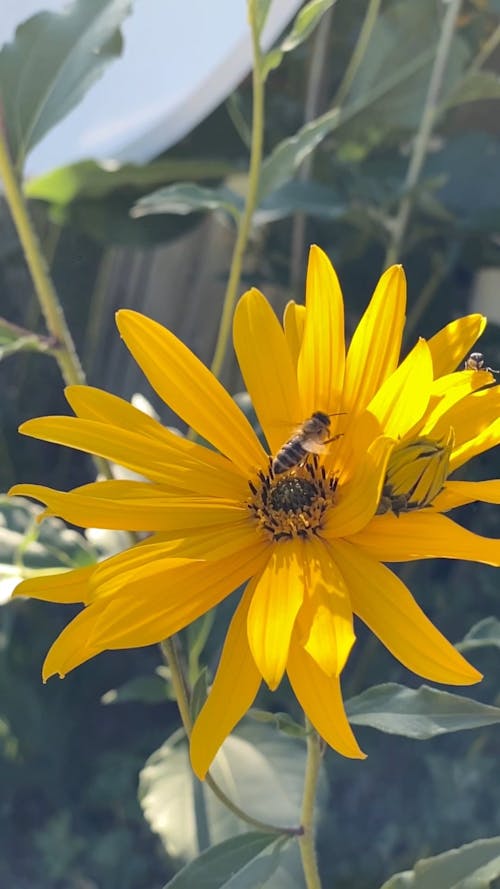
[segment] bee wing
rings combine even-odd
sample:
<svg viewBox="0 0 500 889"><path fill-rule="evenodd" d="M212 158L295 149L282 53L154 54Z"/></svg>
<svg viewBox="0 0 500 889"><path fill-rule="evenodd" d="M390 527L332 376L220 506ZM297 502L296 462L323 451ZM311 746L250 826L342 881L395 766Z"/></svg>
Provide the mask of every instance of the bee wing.
<svg viewBox="0 0 500 889"><path fill-rule="evenodd" d="M304 438L301 442L302 447L308 452L313 453L320 455L325 453L328 449L327 445L313 438Z"/></svg>

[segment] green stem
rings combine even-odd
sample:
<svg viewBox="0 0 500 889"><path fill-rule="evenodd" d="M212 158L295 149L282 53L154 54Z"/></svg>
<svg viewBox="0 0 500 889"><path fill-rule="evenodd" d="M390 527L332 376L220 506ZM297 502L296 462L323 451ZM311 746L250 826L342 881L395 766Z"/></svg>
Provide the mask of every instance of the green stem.
<svg viewBox="0 0 500 889"><path fill-rule="evenodd" d="M218 335L211 368L215 376L219 378L223 366L231 331L232 317L240 283L243 258L247 243L254 211L257 203L263 147L264 119L264 80L262 76L262 68L257 21L256 0L248 0L248 15L250 24L253 50L253 72L252 77L253 89L252 132L248 184L244 210L239 222L238 228L223 305Z"/></svg>
<svg viewBox="0 0 500 889"><path fill-rule="evenodd" d="M306 718L306 726L309 730L307 736L307 754L301 819L302 833L299 839L299 845L305 881L307 889L321 889L321 883L318 868L315 847L314 824L314 811L319 773L321 761L321 745L320 738Z"/></svg>
<svg viewBox="0 0 500 889"><path fill-rule="evenodd" d="M354 50L353 51L341 82L334 99L333 106L341 106L348 94L352 85L353 80L362 61L371 38L372 32L376 22L380 8L381 0L369 0L367 8Z"/></svg>
<svg viewBox="0 0 500 889"><path fill-rule="evenodd" d="M408 169L404 188L405 194L401 202L397 216L393 223L392 234L387 250L384 265L387 267L400 260L400 255L415 197L415 192L426 157L433 129L437 116L439 96L454 34L456 21L460 11L462 0L450 0L444 19L420 124L414 143Z"/></svg>
<svg viewBox="0 0 500 889"><path fill-rule="evenodd" d="M189 704L189 691L181 660L177 636L161 641L160 647L166 663L169 669L171 683L177 702L181 718L187 737L191 734L193 724ZM301 828L284 828L264 822L251 816L243 810L228 797L208 772L205 781L219 801L236 816L257 830L273 834L295 836L301 832Z"/></svg>
<svg viewBox="0 0 500 889"><path fill-rule="evenodd" d="M61 373L66 384L85 384L85 378L61 305L49 274L46 261L38 238L31 221L18 179L13 166L8 147L0 108L0 177L3 181L5 196L21 243L37 296L49 333L54 341L53 354L59 366ZM98 471L110 479L111 474L107 461L95 456L94 461Z"/></svg>

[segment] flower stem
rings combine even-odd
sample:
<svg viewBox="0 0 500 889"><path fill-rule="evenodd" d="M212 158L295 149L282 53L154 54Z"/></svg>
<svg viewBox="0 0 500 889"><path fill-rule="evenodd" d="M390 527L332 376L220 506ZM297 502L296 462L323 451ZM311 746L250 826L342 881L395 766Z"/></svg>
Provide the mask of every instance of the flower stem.
<svg viewBox="0 0 500 889"><path fill-rule="evenodd" d="M45 258L38 238L31 221L20 185L10 156L5 129L0 108L0 178L3 182L5 195L24 253L33 282L36 294L50 335L54 342L51 352L58 363L61 373L66 384L85 384L85 378L60 302L49 274ZM93 458L98 471L110 479L111 474L107 461L98 457Z"/></svg>
<svg viewBox="0 0 500 889"><path fill-rule="evenodd" d="M460 11L462 0L450 0L444 19L419 128L414 143L404 187L405 194L401 201L398 213L393 223L392 234L387 250L384 265L387 267L400 260L400 255L415 197L415 192L426 157L438 110L438 103L444 75L452 43L456 21Z"/></svg>
<svg viewBox="0 0 500 889"><path fill-rule="evenodd" d="M232 317L240 283L242 263L250 231L251 223L257 200L262 159L264 124L264 78L262 73L261 54L257 21L257 0L248 0L248 15L250 24L253 52L253 63L252 84L253 90L252 129L248 183L244 210L239 220L236 241L234 246L217 339L211 369L215 376L219 378L223 366L231 331Z"/></svg>
<svg viewBox="0 0 500 889"><path fill-rule="evenodd" d="M160 648L170 672L170 679L177 702L181 718L187 737L191 734L193 724L189 704L189 690L182 665L177 637L173 637L161 641ZM219 801L231 812L250 826L260 831L280 835L296 836L301 833L301 828L286 828L270 824L254 818L243 810L228 797L211 775L207 773L205 781Z"/></svg>
<svg viewBox="0 0 500 889"><path fill-rule="evenodd" d="M315 848L314 825L314 810L321 758L321 743L318 735L306 718L306 726L309 730L307 736L307 754L301 819L302 833L299 839L299 845L305 881L307 889L321 889L321 883L318 868Z"/></svg>

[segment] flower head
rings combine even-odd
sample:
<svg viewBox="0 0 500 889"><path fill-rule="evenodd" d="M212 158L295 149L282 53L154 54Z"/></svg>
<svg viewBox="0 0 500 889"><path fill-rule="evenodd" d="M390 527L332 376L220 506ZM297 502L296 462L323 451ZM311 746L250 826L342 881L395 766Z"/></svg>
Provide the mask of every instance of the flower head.
<svg viewBox="0 0 500 889"><path fill-rule="evenodd" d="M499 482L444 484L448 471L499 440L497 389L480 388L493 379L485 370L448 373L464 358L483 327L478 315L453 323L428 343L421 339L400 365L399 357L405 310L405 279L400 266L385 271L345 354L343 302L338 279L324 252L313 246L308 269L305 307L288 305L282 327L263 295L253 288L241 298L234 317L234 344L241 370L267 443L265 450L242 412L206 367L167 329L134 311L119 311L117 321L121 336L159 396L214 449L174 435L123 400L91 387L69 387L65 393L76 416L33 419L20 427L23 433L100 455L142 474L144 481L99 481L65 493L37 485L18 485L10 492L35 497L46 504L46 511L79 525L153 532L148 539L92 567L25 581L16 593L59 602L83 602L85 606L54 642L43 667L44 678L67 672L103 650L153 644L177 632L242 585L246 585L229 628L212 690L196 721L190 742L194 770L202 777L222 742L253 702L262 679L274 690L286 671L295 694L315 727L331 746L346 756L363 757L344 712L339 678L354 641L353 614L357 614L407 668L429 679L449 684L471 684L482 678L427 618L403 583L382 562L431 557L462 558L499 565L500 543L474 535L439 514L452 502L499 497ZM405 497L404 508L394 510L394 498Z"/></svg>

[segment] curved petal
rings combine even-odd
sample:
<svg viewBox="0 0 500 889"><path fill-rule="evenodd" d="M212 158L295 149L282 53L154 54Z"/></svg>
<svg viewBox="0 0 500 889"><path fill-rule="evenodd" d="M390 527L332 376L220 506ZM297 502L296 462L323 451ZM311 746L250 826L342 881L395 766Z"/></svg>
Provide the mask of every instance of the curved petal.
<svg viewBox="0 0 500 889"><path fill-rule="evenodd" d="M233 326L234 346L244 381L272 453L276 452L302 419L295 371L282 327L267 300L258 290L252 289L242 296L235 310Z"/></svg>
<svg viewBox="0 0 500 889"><path fill-rule="evenodd" d="M409 561L427 558L436 558L457 559L484 563L495 566L500 566L500 540L482 537L467 530L450 519L431 510L421 510L416 512L401 514L399 518L391 514L376 517L358 534L351 537L350 542L364 550L378 560L385 562Z"/></svg>
<svg viewBox="0 0 500 889"><path fill-rule="evenodd" d="M500 480L488 480L476 482L460 481L450 481L448 480L445 487L433 502L433 509L439 512L446 512L454 508L470 503L478 501L493 504L500 504Z"/></svg>
<svg viewBox="0 0 500 889"><path fill-rule="evenodd" d="M248 615L248 637L250 649L258 669L272 691L279 685L286 666L291 635L296 618L304 596L304 561L302 541L293 540L280 543L272 549L270 557L261 574L256 581Z"/></svg>
<svg viewBox="0 0 500 889"><path fill-rule="evenodd" d="M432 359L425 339L420 340L392 375L387 378L368 405L367 410L376 417L384 433L396 439L402 437L420 421L428 405L432 383Z"/></svg>
<svg viewBox="0 0 500 889"><path fill-rule="evenodd" d="M445 638L424 614L405 585L388 568L349 544L339 541L334 546L335 557L349 588L354 611L403 665L424 678L437 682L449 684L473 684L483 677Z"/></svg>
<svg viewBox="0 0 500 889"><path fill-rule="evenodd" d="M496 446L500 443L500 418L498 418L474 437L472 437L460 444L455 441L455 446L450 459L449 472L451 473L474 457Z"/></svg>
<svg viewBox="0 0 500 889"><path fill-rule="evenodd" d="M90 581L97 565L84 567L55 574L41 574L35 577L24 580L12 591L12 597L24 596L46 601L56 602L65 604L76 603L87 603L90 599Z"/></svg>
<svg viewBox="0 0 500 889"><path fill-rule="evenodd" d="M290 649L287 672L295 696L312 724L321 736L334 750L346 757L364 759L365 755L359 747L346 716L343 704L339 678L327 676L300 645L294 635Z"/></svg>
<svg viewBox="0 0 500 889"><path fill-rule="evenodd" d="M266 463L264 452L250 424L224 388L203 363L176 337L160 324L132 310L120 310L117 314L117 325L124 341L154 389L179 417L247 473Z"/></svg>
<svg viewBox="0 0 500 889"><path fill-rule="evenodd" d="M251 706L259 689L261 678L250 651L247 635L247 618L249 606L253 595L254 582L250 581L233 617L227 633L217 671L210 693L194 724L190 739L190 754L193 770L200 780L203 780L210 765L223 742Z"/></svg>
<svg viewBox="0 0 500 889"><path fill-rule="evenodd" d="M217 560L209 561L188 561L167 556L141 568L125 587L114 595L96 600L109 602L93 629L89 644L99 646L100 650L142 646L155 643L174 634L215 606L254 574L260 572L268 557L268 548L254 546Z"/></svg>
<svg viewBox="0 0 500 889"><path fill-rule="evenodd" d="M379 502L388 462L394 443L390 438L380 437L369 448L364 460L358 463L355 474L344 483L340 482L337 489L338 495L338 502L327 512L322 534L327 540L348 536L357 533L369 523L375 514Z"/></svg>
<svg viewBox="0 0 500 889"><path fill-rule="evenodd" d="M435 435L435 431L439 426L440 418L446 418L442 425L445 426L452 412L453 407L476 391L493 382L492 374L483 371L462 371L458 373L450 374L439 378L433 385L430 399L424 422L419 432L420 435ZM469 400L469 415L473 407Z"/></svg>
<svg viewBox="0 0 500 889"><path fill-rule="evenodd" d="M345 358L343 297L336 274L326 254L313 244L310 251L306 287L306 316L304 333L298 363L298 383L304 418L319 410L332 413L339 410L344 376Z"/></svg>
<svg viewBox="0 0 500 889"><path fill-rule="evenodd" d="M299 643L328 676L339 676L344 667L355 640L352 610L347 588L327 545L320 541L312 539L307 541L304 548L305 560L304 564L305 594L302 606L297 616L296 630Z"/></svg>
<svg viewBox="0 0 500 889"><path fill-rule="evenodd" d="M456 369L469 352L486 327L487 319L479 314L473 314L455 320L447 325L431 338L428 342L432 357L435 379Z"/></svg>
<svg viewBox="0 0 500 889"><path fill-rule="evenodd" d="M343 400L342 406L348 415L360 413L375 395L385 379L394 372L398 364L405 318L406 302L406 281L403 269L399 264L389 268L381 277L366 310L353 335L347 356Z"/></svg>
<svg viewBox="0 0 500 889"><path fill-rule="evenodd" d="M132 531L171 530L180 532L243 520L249 514L245 505L231 500L197 497L189 495L173 496L151 484L127 480L116 480L92 483L77 488L70 492L62 492L40 485L18 485L11 488L10 494L32 497L46 503L46 509L42 515L54 515L79 526Z"/></svg>
<svg viewBox="0 0 500 889"><path fill-rule="evenodd" d="M297 365L303 338L305 324L306 310L304 305L298 304L293 301L289 301L286 306L284 312L283 323L284 331L294 368L296 369Z"/></svg>
<svg viewBox="0 0 500 889"><path fill-rule="evenodd" d="M107 607L105 602L99 602L83 609L65 628L57 638L47 653L42 669L42 678L45 683L52 675L59 675L62 679L72 670L103 651L102 647L89 644L89 639L95 624L103 610Z"/></svg>
<svg viewBox="0 0 500 889"><path fill-rule="evenodd" d="M19 431L25 435L68 446L87 453L93 453L115 462L154 481L169 485L176 490L189 490L207 496L247 496L247 480L230 461L218 454L164 430L165 436L154 438L150 435L114 426L109 423L72 417L54 416L33 419L22 424Z"/></svg>
<svg viewBox="0 0 500 889"><path fill-rule="evenodd" d="M456 453L463 448L467 449L468 444L483 433L488 434L489 430L500 416L500 386L494 386L473 393L456 403L441 417L432 430L433 437L441 438L451 426L455 433L455 449L452 455L452 462L455 467ZM461 462L465 462L470 458L466 457Z"/></svg>

